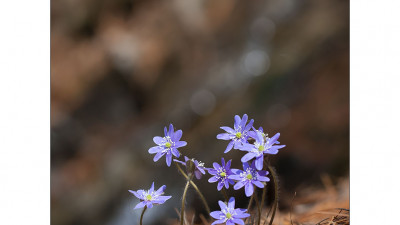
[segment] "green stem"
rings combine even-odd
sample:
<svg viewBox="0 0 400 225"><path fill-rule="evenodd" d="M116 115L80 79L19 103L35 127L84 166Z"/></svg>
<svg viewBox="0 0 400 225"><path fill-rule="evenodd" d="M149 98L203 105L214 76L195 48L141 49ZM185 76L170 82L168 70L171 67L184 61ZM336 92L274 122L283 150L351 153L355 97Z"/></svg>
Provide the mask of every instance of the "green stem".
<svg viewBox="0 0 400 225"><path fill-rule="evenodd" d="M260 204L258 200L257 192L254 192L253 195L255 199L254 199L256 203L258 210L258 215L257 222L256 224L260 225L261 217L261 208Z"/></svg>
<svg viewBox="0 0 400 225"><path fill-rule="evenodd" d="M175 162L175 164L179 172L188 180L190 180L190 183L192 186L196 191L203 203L209 215L211 212L207 202L205 198L197 186L188 176L183 170L177 162Z"/></svg>
<svg viewBox="0 0 400 225"><path fill-rule="evenodd" d="M226 191L224 187L220 190L223 190L221 191L224 196L225 199L228 204L229 198Z"/></svg>
<svg viewBox="0 0 400 225"><path fill-rule="evenodd" d="M147 208L147 206L144 206L143 210L140 217L140 225L142 225L143 216Z"/></svg>
<svg viewBox="0 0 400 225"><path fill-rule="evenodd" d="M183 225L184 221L184 216L185 200L187 192L190 182L190 180L187 180L184 190L182 198L181 208L181 212L180 225Z"/></svg>
<svg viewBox="0 0 400 225"><path fill-rule="evenodd" d="M271 174L274 184L274 201L272 211L273 209L269 225L272 225L276 211L278 203L278 199L279 195L278 190L278 184L277 175L274 169L270 166L268 166L269 171L270 169Z"/></svg>

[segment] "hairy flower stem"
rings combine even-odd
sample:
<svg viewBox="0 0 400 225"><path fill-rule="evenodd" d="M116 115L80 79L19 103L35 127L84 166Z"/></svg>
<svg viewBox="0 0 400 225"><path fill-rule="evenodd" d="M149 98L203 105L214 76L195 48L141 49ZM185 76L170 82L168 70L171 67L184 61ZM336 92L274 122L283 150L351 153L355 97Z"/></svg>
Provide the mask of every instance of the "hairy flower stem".
<svg viewBox="0 0 400 225"><path fill-rule="evenodd" d="M254 197L252 196L254 195L252 195L249 201L248 208L247 206L247 211L249 211Z"/></svg>
<svg viewBox="0 0 400 225"><path fill-rule="evenodd" d="M226 188L222 188L221 191L224 196L226 202L227 202L228 204L229 198L225 189Z"/></svg>
<svg viewBox="0 0 400 225"><path fill-rule="evenodd" d="M180 225L183 225L184 223L184 217L185 219L184 215L185 201L185 200L187 192L188 189L190 184L190 180L188 179L185 186L182 198L181 208Z"/></svg>
<svg viewBox="0 0 400 225"><path fill-rule="evenodd" d="M147 208L147 206L144 206L143 210L140 217L140 225L142 225L143 216Z"/></svg>
<svg viewBox="0 0 400 225"><path fill-rule="evenodd" d="M276 211L278 203L278 199L279 195L278 190L278 184L277 175L275 171L275 169L270 166L268 166L268 168L271 173L272 178L274 185L274 202L272 208L273 211L272 212L271 218L269 224L270 225L272 225Z"/></svg>
<svg viewBox="0 0 400 225"><path fill-rule="evenodd" d="M203 203L209 215L211 212L207 202L205 198L197 186L188 176L183 170L177 162L175 162L175 164L178 170L185 178L185 179L190 180L190 184L196 191Z"/></svg>
<svg viewBox="0 0 400 225"><path fill-rule="evenodd" d="M258 216L256 224L260 225L261 218L261 214L262 208L260 203L258 199L257 192L254 192L253 195L255 199L256 204L258 209Z"/></svg>

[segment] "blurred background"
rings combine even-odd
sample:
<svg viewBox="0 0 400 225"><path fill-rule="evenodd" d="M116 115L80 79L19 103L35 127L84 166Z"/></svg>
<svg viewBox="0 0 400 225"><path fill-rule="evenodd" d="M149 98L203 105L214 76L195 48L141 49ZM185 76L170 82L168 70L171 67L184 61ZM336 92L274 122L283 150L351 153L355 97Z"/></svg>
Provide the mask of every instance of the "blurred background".
<svg viewBox="0 0 400 225"><path fill-rule="evenodd" d="M139 201L127 190L148 189L154 180L156 187L167 184L166 194L174 196L163 205L147 211L145 217L146 224L166 224L174 222L178 217L174 209L179 207L180 197L185 182L173 166L167 168L164 157L155 164L147 150L154 145L152 137L163 135L163 127L171 123L183 132L182 140L189 142L187 146L180 149L182 154L202 161L208 167L224 158L233 160L233 167L241 168L240 159L243 153L235 150L223 155L228 142L216 139L220 126L233 126L234 116L246 113L255 120L255 127L262 126L270 136L281 132L280 142L286 145L272 161L280 177L281 190L280 211L288 210L294 192L309 187L323 187L323 176L334 184L349 174L349 1L321 1L269 0L265 1L211 0L173 0L169 1L111 0L52 0L51 5L51 223L56 225L77 224L91 224L124 225L137 223L141 210L132 210ZM223 197L217 192L216 185L207 182L207 175L197 183L207 197L212 210L217 208L217 201ZM199 213L206 213L195 193L192 189L188 198L188 207ZM230 190L237 198L238 206L245 207L247 200L242 189L234 192Z"/></svg>

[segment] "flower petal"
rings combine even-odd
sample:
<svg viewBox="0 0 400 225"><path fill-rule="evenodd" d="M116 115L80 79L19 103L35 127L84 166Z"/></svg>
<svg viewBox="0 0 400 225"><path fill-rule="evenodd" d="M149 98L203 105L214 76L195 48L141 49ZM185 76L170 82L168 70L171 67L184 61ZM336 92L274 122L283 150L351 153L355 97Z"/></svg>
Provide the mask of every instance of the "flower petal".
<svg viewBox="0 0 400 225"><path fill-rule="evenodd" d="M187 145L187 142L185 141L177 141L176 143L175 141L174 147L176 148L183 147Z"/></svg>
<svg viewBox="0 0 400 225"><path fill-rule="evenodd" d="M272 138L268 139L270 140L268 141L272 144L276 142L280 136L280 133L275 134Z"/></svg>
<svg viewBox="0 0 400 225"><path fill-rule="evenodd" d="M246 162L252 159L256 156L253 152L248 152L250 153L245 154L241 159L242 162Z"/></svg>
<svg viewBox="0 0 400 225"><path fill-rule="evenodd" d="M158 195L156 196L163 194L166 188L166 185L162 185L154 194L154 195Z"/></svg>
<svg viewBox="0 0 400 225"><path fill-rule="evenodd" d="M227 205L223 202L222 201L218 201L219 207L220 205L221 210L226 210L227 209Z"/></svg>
<svg viewBox="0 0 400 225"><path fill-rule="evenodd" d="M245 225L243 220L242 219L238 219L234 218L233 217L232 222L236 224Z"/></svg>
<svg viewBox="0 0 400 225"><path fill-rule="evenodd" d="M229 134L227 133L220 133L222 134L218 134L216 138L220 140L230 140L231 139Z"/></svg>
<svg viewBox="0 0 400 225"><path fill-rule="evenodd" d="M156 143L158 145L162 145L166 143L165 139L159 136L155 136L153 139L154 143Z"/></svg>
<svg viewBox="0 0 400 225"><path fill-rule="evenodd" d="M210 216L216 219L220 219L221 215L222 215L224 214L220 211L214 211L210 213Z"/></svg>
<svg viewBox="0 0 400 225"><path fill-rule="evenodd" d="M233 141L230 141L225 151L223 152L225 153L229 152L233 147L234 143Z"/></svg>
<svg viewBox="0 0 400 225"><path fill-rule="evenodd" d="M219 182L217 186L217 190L219 191L223 188L224 184L225 183Z"/></svg>
<svg viewBox="0 0 400 225"><path fill-rule="evenodd" d="M174 156L178 158L180 157L180 155L179 151L175 148L171 148L171 151Z"/></svg>
<svg viewBox="0 0 400 225"><path fill-rule="evenodd" d="M236 129L240 126L241 120L240 116L236 115L235 114L234 121L235 119L234 128Z"/></svg>
<svg viewBox="0 0 400 225"><path fill-rule="evenodd" d="M151 154L152 154L156 153L160 151L162 151L163 148L159 146L154 146L156 147L152 147L147 151Z"/></svg>
<svg viewBox="0 0 400 225"><path fill-rule="evenodd" d="M261 155L255 159L255 166L257 170L262 170L263 166L264 159L263 155Z"/></svg>
<svg viewBox="0 0 400 225"><path fill-rule="evenodd" d="M264 186L260 181L254 180L251 182L258 187L260 188L264 188Z"/></svg>
<svg viewBox="0 0 400 225"><path fill-rule="evenodd" d="M220 129L222 129L228 133L233 134L237 133L235 131L235 130L230 127L224 126L220 127Z"/></svg>
<svg viewBox="0 0 400 225"><path fill-rule="evenodd" d="M166 153L161 151L159 152L154 156L153 161L156 162Z"/></svg>
<svg viewBox="0 0 400 225"><path fill-rule="evenodd" d="M209 184L210 183L213 183L218 181L219 180L218 177L214 176L208 179Z"/></svg>
<svg viewBox="0 0 400 225"><path fill-rule="evenodd" d="M213 167L217 170L219 170L221 167L218 163L214 162L213 165Z"/></svg>
<svg viewBox="0 0 400 225"><path fill-rule="evenodd" d="M143 208L146 204L146 203L142 201L143 202L138 203L135 207L134 209Z"/></svg>
<svg viewBox="0 0 400 225"><path fill-rule="evenodd" d="M245 193L247 197L249 197L253 194L254 190L253 184L249 182L249 183L246 184L245 189Z"/></svg>
<svg viewBox="0 0 400 225"><path fill-rule="evenodd" d="M235 205L235 198L233 197L231 197L228 202L228 208L233 209L234 209Z"/></svg>
<svg viewBox="0 0 400 225"><path fill-rule="evenodd" d="M237 190L243 187L244 186L244 182L239 182L234 185L234 190Z"/></svg>
<svg viewBox="0 0 400 225"><path fill-rule="evenodd" d="M256 178L260 181L264 182L268 182L271 180L267 177L263 176L259 176Z"/></svg>
<svg viewBox="0 0 400 225"><path fill-rule="evenodd" d="M244 129L244 131L248 131L252 128L254 121L252 118L249 123L248 123Z"/></svg>
<svg viewBox="0 0 400 225"><path fill-rule="evenodd" d="M227 177L230 179L237 180L239 180L237 181L242 180L242 177L239 175L231 175Z"/></svg>
<svg viewBox="0 0 400 225"><path fill-rule="evenodd" d="M172 155L169 151L166 155L166 162L168 167L170 167L172 159Z"/></svg>
<svg viewBox="0 0 400 225"><path fill-rule="evenodd" d="M181 136L182 138L182 132L183 134L182 130L178 130L174 133L173 137L173 141L175 141L175 142L180 140Z"/></svg>
<svg viewBox="0 0 400 225"><path fill-rule="evenodd" d="M152 184L149 190L149 192L151 195L154 191L154 182L152 182Z"/></svg>
<svg viewBox="0 0 400 225"><path fill-rule="evenodd" d="M174 128L172 124L169 125L168 136L172 138L174 134Z"/></svg>
<svg viewBox="0 0 400 225"><path fill-rule="evenodd" d="M248 118L247 114L244 114L241 121L240 125L242 128L243 129L244 129L247 122Z"/></svg>
<svg viewBox="0 0 400 225"><path fill-rule="evenodd" d="M140 199L141 199L141 198L140 194L134 191L130 190L128 190L129 192L135 195L135 197L136 197Z"/></svg>

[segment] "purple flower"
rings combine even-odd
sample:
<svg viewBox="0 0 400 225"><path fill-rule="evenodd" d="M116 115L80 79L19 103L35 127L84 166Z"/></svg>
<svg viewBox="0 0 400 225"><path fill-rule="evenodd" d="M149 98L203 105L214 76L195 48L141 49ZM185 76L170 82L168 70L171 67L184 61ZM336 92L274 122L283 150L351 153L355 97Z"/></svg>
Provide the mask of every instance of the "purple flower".
<svg viewBox="0 0 400 225"><path fill-rule="evenodd" d="M159 204L162 204L167 200L171 198L171 196L161 196L164 192L166 185L161 186L157 191L154 191L154 182L153 182L151 187L148 191L142 190L135 191L129 190L129 192L133 194L138 198L142 201L141 202L137 204L135 208L133 209L142 208L145 206L149 207L147 208L152 208L154 203L155 205Z"/></svg>
<svg viewBox="0 0 400 225"><path fill-rule="evenodd" d="M165 136L164 137L156 136L152 140L159 146L152 147L147 151L151 154L157 153L154 158L154 162L158 161L165 153L166 155L166 162L169 167L171 164L172 159L172 155L173 155L178 158L180 157L180 152L176 149L187 145L187 142L183 141L179 141L182 136L182 130L178 130L175 132L172 124L169 125L169 129L168 132L166 127L164 127L164 132Z"/></svg>
<svg viewBox="0 0 400 225"><path fill-rule="evenodd" d="M186 166L187 161L190 160L194 163L195 167L194 169L194 173L197 179L200 179L203 173L204 174L205 174L205 170L204 163L201 162L194 159L189 159L188 157L184 156L185 160L185 162L184 162L174 159L174 161L178 162Z"/></svg>
<svg viewBox="0 0 400 225"><path fill-rule="evenodd" d="M249 131L252 127L254 120L252 119L251 118L250 122L246 125L248 118L247 114L244 114L242 120L239 115L235 115L234 119L235 117L234 129L225 126L219 127L222 129L226 131L228 133L222 133L217 135L217 139L226 140L231 140L228 145L224 153L230 152L229 151L233 148L237 149L244 143L248 143L247 138L248 140L248 133Z"/></svg>
<svg viewBox="0 0 400 225"><path fill-rule="evenodd" d="M248 153L244 155L241 159L242 162L246 162L256 157L255 161L255 165L257 169L257 170L261 170L263 167L264 154L277 154L279 149L280 149L286 146L284 145L275 145L273 144L278 144L280 143L276 140L278 139L280 135L279 133L275 134L272 138L268 138L262 131L262 129L258 130L254 131L256 132L250 134L255 140L254 144L249 144L247 143L242 145L239 149L240 150L244 151L248 151Z"/></svg>
<svg viewBox="0 0 400 225"><path fill-rule="evenodd" d="M241 209L239 208L235 209L235 200L232 196L229 200L228 205L221 201L218 202L221 209L221 211L214 211L209 214L217 221L215 221L210 225L226 223L224 224L229 225L239 224L244 225L243 217L244 218L246 218L250 216L250 214L246 213L247 209Z"/></svg>
<svg viewBox="0 0 400 225"><path fill-rule="evenodd" d="M256 170L255 166L255 162L254 160L250 167L247 162L243 163L243 167L244 171L240 170L237 170L234 175L230 175L229 178L239 181L234 185L234 189L237 190L245 186L245 193L247 197L251 196L254 192L254 188L253 184L258 187L260 188L264 188L264 184L261 182L267 182L271 179L265 176L270 173L267 171L260 171Z"/></svg>
<svg viewBox="0 0 400 225"><path fill-rule="evenodd" d="M208 169L208 173L214 176L209 179L208 182L213 183L218 181L217 190L220 191L224 185L227 190L229 188L229 184L233 185L234 181L228 178L229 175L233 175L234 174L230 168L231 164L231 160L229 160L225 165L225 161L224 158L221 158L221 167L218 163L214 162L213 165L214 169L212 168Z"/></svg>

